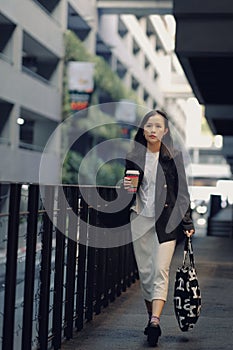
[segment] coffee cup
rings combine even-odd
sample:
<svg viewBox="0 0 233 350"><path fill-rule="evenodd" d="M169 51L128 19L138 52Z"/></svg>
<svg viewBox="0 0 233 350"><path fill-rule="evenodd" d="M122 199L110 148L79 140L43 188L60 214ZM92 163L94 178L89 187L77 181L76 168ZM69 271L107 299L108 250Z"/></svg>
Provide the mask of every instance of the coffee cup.
<svg viewBox="0 0 233 350"><path fill-rule="evenodd" d="M126 178L127 176L130 180L131 178L131 186L128 190L129 193L136 193L138 185L139 175L139 171L137 170L127 170L126 173Z"/></svg>

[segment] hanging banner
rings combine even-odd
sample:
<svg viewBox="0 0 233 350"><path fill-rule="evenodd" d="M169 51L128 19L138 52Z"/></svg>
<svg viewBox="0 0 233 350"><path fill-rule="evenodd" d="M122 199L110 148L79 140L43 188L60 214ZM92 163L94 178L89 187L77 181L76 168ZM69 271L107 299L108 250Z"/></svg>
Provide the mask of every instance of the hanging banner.
<svg viewBox="0 0 233 350"><path fill-rule="evenodd" d="M70 106L71 110L76 111L82 110L87 108L89 105L90 101L91 93L80 92L76 91L71 91L70 89L69 93L70 97Z"/></svg>
<svg viewBox="0 0 233 350"><path fill-rule="evenodd" d="M123 122L134 123L136 119L136 105L133 101L123 99L119 101L116 106L115 117L117 121Z"/></svg>
<svg viewBox="0 0 233 350"><path fill-rule="evenodd" d="M68 78L68 86L70 98L70 104L71 110L79 111L88 107L90 102L91 95L94 89L94 81L93 77L94 73L94 64L89 62L82 62L72 61L68 63L68 68L67 72Z"/></svg>

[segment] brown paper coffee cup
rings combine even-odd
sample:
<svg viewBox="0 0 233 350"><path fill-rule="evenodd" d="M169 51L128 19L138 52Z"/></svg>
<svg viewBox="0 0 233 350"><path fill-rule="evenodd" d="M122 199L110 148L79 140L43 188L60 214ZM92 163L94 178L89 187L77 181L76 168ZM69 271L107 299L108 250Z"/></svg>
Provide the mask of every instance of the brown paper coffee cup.
<svg viewBox="0 0 233 350"><path fill-rule="evenodd" d="M131 186L128 190L128 192L133 193L135 193L137 191L139 176L139 171L137 170L127 170L126 172L126 176L131 179Z"/></svg>

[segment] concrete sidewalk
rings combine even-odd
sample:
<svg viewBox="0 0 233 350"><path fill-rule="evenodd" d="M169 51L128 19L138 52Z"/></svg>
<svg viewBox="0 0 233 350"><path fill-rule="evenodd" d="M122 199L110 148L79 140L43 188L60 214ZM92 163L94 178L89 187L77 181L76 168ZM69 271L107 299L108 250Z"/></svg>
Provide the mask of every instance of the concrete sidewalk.
<svg viewBox="0 0 233 350"><path fill-rule="evenodd" d="M197 236L193 238L193 245L198 276L202 293L202 308L201 315L193 330L184 333L180 331L174 314L173 305L173 291L175 271L178 266L181 265L183 253L182 254L183 247L182 243L177 247L172 264L170 280L169 296L161 320L162 335L159 340L157 348L167 350L171 349L174 350L233 350L233 239L222 237L209 237L211 236L199 237ZM62 350L101 350L105 349L138 350L149 348L146 338L143 333L144 327L147 322L147 316L138 281L112 303L108 308L102 310L101 314L94 317L93 321L85 325L82 331L74 334L74 339L67 341L62 345Z"/></svg>

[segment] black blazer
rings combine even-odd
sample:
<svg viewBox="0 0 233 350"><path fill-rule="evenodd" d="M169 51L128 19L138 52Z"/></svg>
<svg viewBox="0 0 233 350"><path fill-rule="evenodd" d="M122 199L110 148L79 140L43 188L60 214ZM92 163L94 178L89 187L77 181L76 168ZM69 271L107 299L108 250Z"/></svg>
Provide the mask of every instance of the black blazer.
<svg viewBox="0 0 233 350"><path fill-rule="evenodd" d="M183 230L195 229L191 217L190 200L183 161L182 153L179 151L175 151L173 158L166 156L162 156L161 152L160 152L156 178L155 203L155 226L158 237L160 243L177 239L178 235L178 230L181 224ZM138 190L142 182L144 174L145 160L145 154L138 156L131 153L127 155L125 172L130 169L139 170L139 179ZM131 204L135 201L135 196L134 194Z"/></svg>

